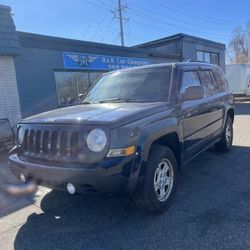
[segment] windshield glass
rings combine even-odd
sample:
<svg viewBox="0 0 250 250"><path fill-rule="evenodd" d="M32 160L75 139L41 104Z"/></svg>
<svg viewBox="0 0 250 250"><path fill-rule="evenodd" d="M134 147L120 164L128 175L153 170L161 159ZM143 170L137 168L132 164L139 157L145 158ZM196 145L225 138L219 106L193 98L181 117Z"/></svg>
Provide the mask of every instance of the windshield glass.
<svg viewBox="0 0 250 250"><path fill-rule="evenodd" d="M91 103L114 102L162 102L167 101L171 72L171 67L167 67L163 68L144 69L138 70L118 71L104 75L98 80L82 101L82 103Z"/></svg>

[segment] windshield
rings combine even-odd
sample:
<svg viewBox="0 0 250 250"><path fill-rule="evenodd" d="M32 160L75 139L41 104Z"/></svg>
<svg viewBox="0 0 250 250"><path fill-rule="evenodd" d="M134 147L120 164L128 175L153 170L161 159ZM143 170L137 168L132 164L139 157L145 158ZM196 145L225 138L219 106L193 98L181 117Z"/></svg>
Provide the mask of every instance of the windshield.
<svg viewBox="0 0 250 250"><path fill-rule="evenodd" d="M98 80L82 101L81 103L91 103L114 102L162 102L167 101L171 72L171 67L166 67L164 68L144 69L138 70L122 71L118 71L104 75Z"/></svg>

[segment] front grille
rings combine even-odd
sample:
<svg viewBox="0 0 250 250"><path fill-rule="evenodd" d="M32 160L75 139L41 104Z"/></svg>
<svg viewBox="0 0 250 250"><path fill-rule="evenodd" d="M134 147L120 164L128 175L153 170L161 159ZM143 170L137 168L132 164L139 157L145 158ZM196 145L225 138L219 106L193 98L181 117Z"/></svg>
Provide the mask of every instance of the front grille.
<svg viewBox="0 0 250 250"><path fill-rule="evenodd" d="M49 130L43 129L25 128L24 136L22 146L21 144L22 151L24 155L33 157L53 160L57 159L60 160L64 160L67 158L73 159L78 156L79 149L82 149L81 133L78 131L61 131L50 129Z"/></svg>

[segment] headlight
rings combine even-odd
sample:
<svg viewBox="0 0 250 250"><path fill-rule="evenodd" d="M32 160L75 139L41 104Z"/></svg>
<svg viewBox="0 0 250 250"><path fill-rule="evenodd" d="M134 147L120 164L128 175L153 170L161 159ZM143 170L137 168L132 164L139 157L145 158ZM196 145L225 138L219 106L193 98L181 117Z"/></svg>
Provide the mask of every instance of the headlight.
<svg viewBox="0 0 250 250"><path fill-rule="evenodd" d="M107 137L105 133L102 129L94 129L88 134L87 139L87 145L90 150L94 152L98 152L102 151L105 147L107 143Z"/></svg>
<svg viewBox="0 0 250 250"><path fill-rule="evenodd" d="M17 132L17 141L20 146L23 142L24 136L24 129L21 127L20 127Z"/></svg>

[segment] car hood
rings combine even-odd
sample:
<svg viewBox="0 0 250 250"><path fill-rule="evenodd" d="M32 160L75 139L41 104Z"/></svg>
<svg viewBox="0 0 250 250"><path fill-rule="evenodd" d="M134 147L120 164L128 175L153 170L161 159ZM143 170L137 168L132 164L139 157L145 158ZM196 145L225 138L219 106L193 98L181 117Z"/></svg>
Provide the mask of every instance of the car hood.
<svg viewBox="0 0 250 250"><path fill-rule="evenodd" d="M44 123L49 124L53 123L62 124L84 124L86 123L91 124L96 123L105 125L109 124L110 126L114 127L131 122L156 113L163 111L167 109L167 103L113 103L111 104L82 104L74 106L57 109L53 110L33 116L27 118L22 121L22 123Z"/></svg>

